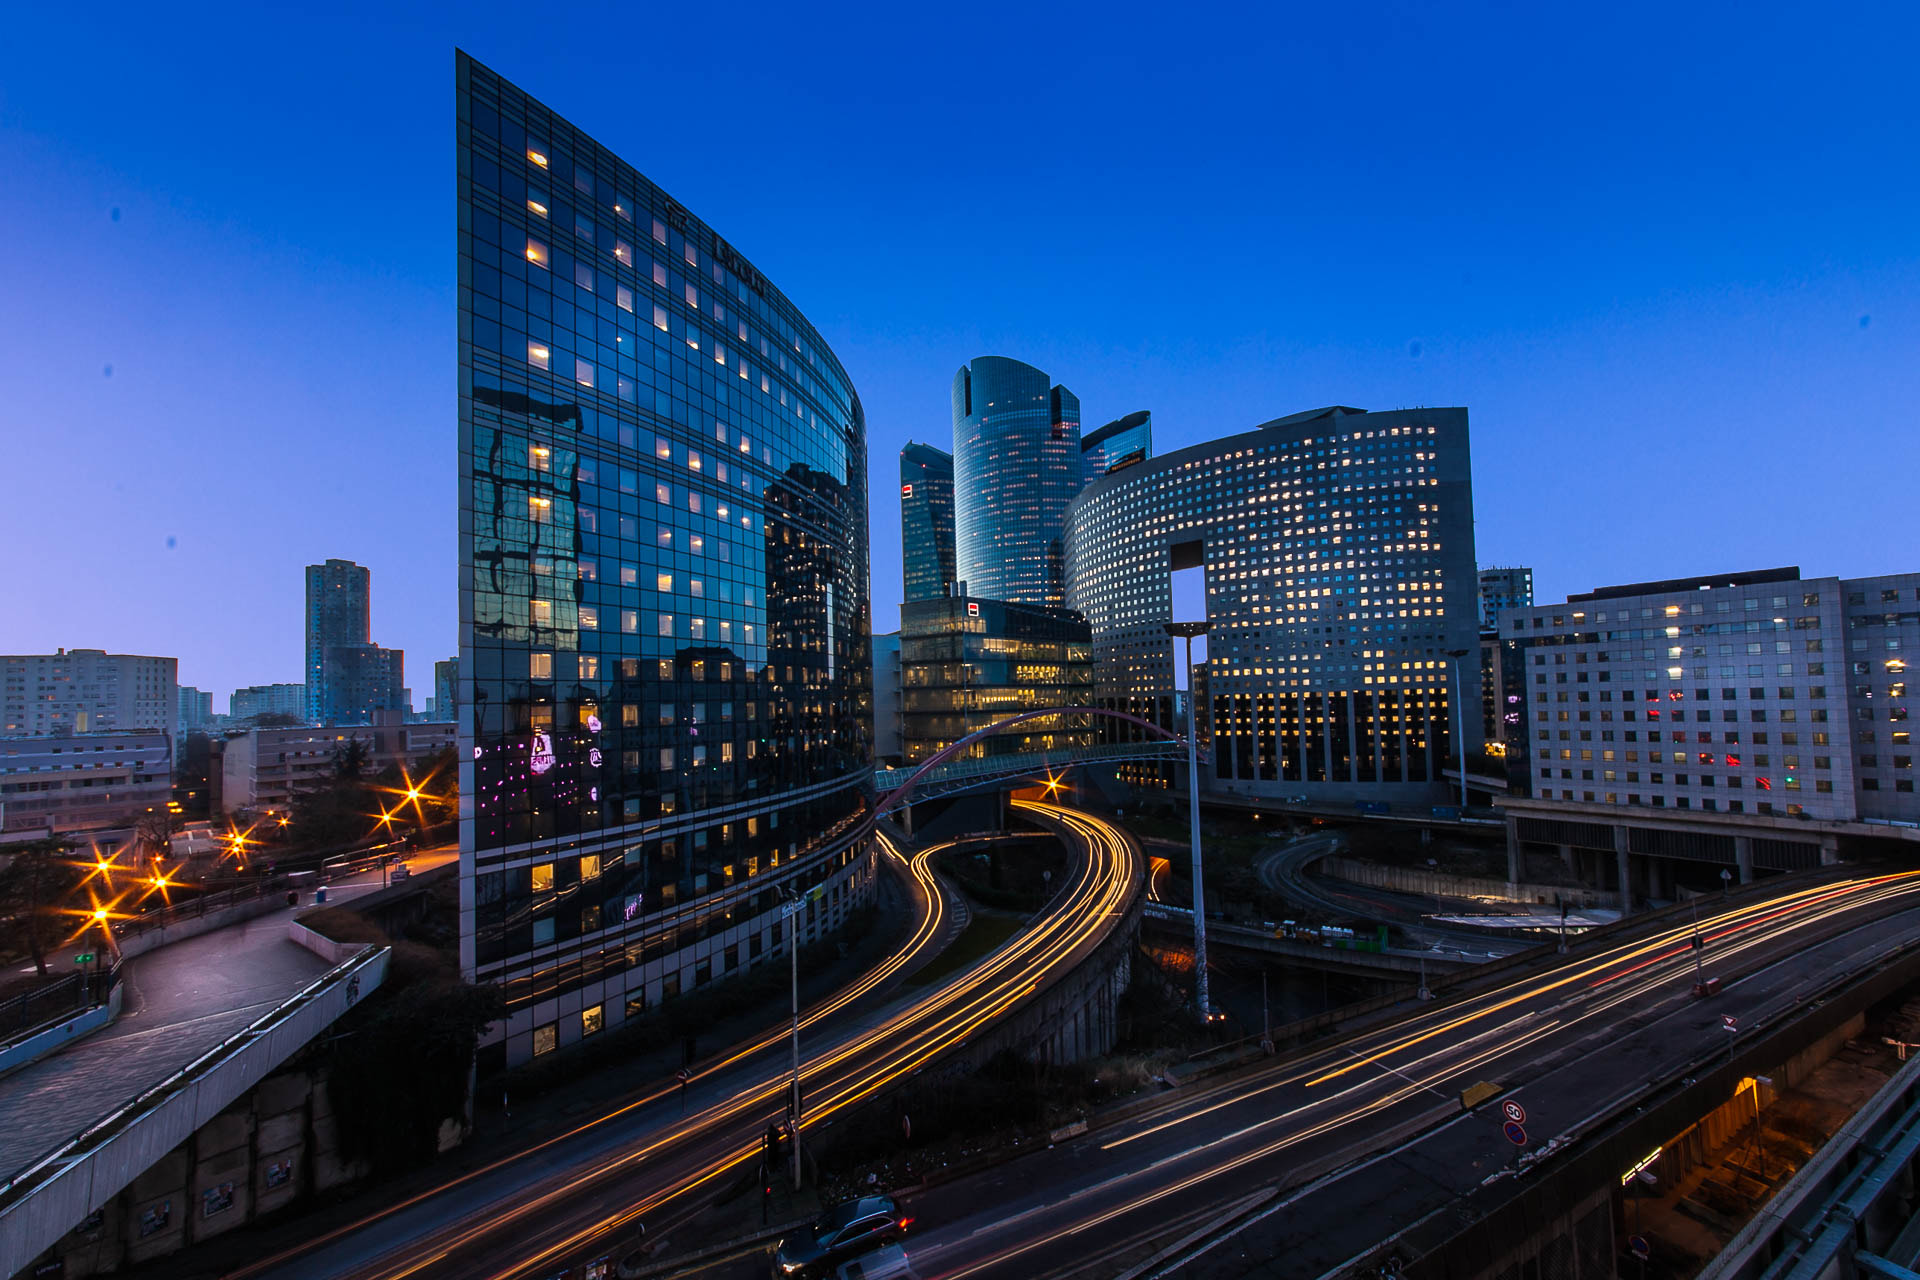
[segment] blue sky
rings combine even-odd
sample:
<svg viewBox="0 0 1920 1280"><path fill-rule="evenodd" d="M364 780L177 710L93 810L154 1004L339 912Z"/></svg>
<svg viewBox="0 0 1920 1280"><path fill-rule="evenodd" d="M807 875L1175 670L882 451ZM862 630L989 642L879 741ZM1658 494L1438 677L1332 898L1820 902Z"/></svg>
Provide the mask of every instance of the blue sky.
<svg viewBox="0 0 1920 1280"><path fill-rule="evenodd" d="M1657 6L1127 7L469 5L162 11L149 6L41 6L12 13L0 59L0 380L1 652L80 646L179 655L181 681L217 691L301 675L301 565L336 555L372 566L375 639L406 648L416 700L455 644L453 48L463 46L613 148L727 236L806 311L851 372L870 422L876 623L891 627L900 591L895 454L909 437L948 443L952 371L979 353L1025 358L1079 393L1087 425L1150 407L1163 452L1314 405L1467 405L1472 413L1479 560L1533 565L1543 600L1603 583L1796 562L1809 574L1913 571L1920 349L1920 119L1908 62L1920 25L1911 7Z"/></svg>

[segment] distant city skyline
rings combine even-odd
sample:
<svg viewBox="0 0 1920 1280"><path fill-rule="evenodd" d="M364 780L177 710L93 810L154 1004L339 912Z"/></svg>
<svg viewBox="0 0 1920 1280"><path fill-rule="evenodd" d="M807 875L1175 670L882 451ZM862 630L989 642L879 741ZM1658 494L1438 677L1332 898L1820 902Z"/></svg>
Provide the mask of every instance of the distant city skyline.
<svg viewBox="0 0 1920 1280"><path fill-rule="evenodd" d="M773 14L729 40L725 95L700 59L651 67L650 93L703 103L702 130L644 131L568 35L529 33L521 10L476 5L319 29L290 13L186 28L153 10L23 11L0 58L0 165L27 179L0 190L0 224L18 245L0 336L12 464L38 477L0 516L13 557L1 575L0 652L45 653L60 647L178 656L182 682L215 692L297 679L304 659L300 567L335 556L371 567L381 580L380 640L428 659L455 648L453 249L443 215L454 195L444 71L458 43L577 118L612 122L604 139L718 224L822 329L868 409L874 627L896 626L901 566L895 456L908 439L944 440L953 369L986 353L1027 361L1076 391L1094 424L1150 404L1160 454L1226 434L1284 407L1472 405L1480 563L1533 565L1541 600L1608 583L1797 563L1809 575L1902 572L1904 486L1920 448L1905 426L1920 391L1920 180L1920 129L1899 62L1920 20L1905 10L1830 14L1813 27L1758 14L1731 30L1713 14L1667 14L1658 46L1630 19L1600 26L1409 13L1364 28L1341 15L1246 15L1231 37L1021 11L1031 40L1075 55L1006 100L983 102L973 86L1023 57L940 40L937 16L891 13L884 24ZM714 147L713 137L755 137L773 111L829 151ZM660 13L650 40L711 40L699 14ZM1018 199L954 202L957 161ZM1287 68L1290 115L1264 101L1273 66ZM1111 86L1149 74L1169 92L1131 99ZM126 519L74 518L80 500Z"/></svg>

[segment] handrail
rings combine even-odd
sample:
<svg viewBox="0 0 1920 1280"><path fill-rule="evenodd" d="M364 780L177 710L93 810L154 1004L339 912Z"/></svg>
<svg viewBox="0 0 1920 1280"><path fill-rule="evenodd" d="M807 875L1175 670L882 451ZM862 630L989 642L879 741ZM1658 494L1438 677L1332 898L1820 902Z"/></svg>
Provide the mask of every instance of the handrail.
<svg viewBox="0 0 1920 1280"><path fill-rule="evenodd" d="M151 1109L152 1105L204 1072L244 1041L251 1041L313 999L320 991L391 950L370 943L253 1022L218 1043L163 1080L135 1094L128 1101L76 1133L72 1138L49 1150L0 1183L0 1209L16 1200L19 1187L52 1164L73 1156L82 1145L99 1146L104 1139Z"/></svg>

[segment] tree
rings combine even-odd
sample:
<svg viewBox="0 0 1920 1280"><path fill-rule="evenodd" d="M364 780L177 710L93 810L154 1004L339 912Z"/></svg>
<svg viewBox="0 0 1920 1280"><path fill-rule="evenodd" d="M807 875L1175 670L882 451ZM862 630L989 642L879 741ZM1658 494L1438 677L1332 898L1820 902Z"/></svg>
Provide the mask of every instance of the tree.
<svg viewBox="0 0 1920 1280"><path fill-rule="evenodd" d="M166 858L171 856L171 838L183 825L181 819L167 806L148 810L137 820L135 828L136 847L139 853L150 858Z"/></svg>
<svg viewBox="0 0 1920 1280"><path fill-rule="evenodd" d="M61 924L59 917L63 907L84 873L65 856L73 850L73 842L65 837L55 836L9 847L5 868L0 870L0 912L17 922L37 971L43 977L48 975L46 955Z"/></svg>
<svg viewBox="0 0 1920 1280"><path fill-rule="evenodd" d="M332 761L337 779L358 782L370 757L366 744L355 736L336 746L332 754Z"/></svg>

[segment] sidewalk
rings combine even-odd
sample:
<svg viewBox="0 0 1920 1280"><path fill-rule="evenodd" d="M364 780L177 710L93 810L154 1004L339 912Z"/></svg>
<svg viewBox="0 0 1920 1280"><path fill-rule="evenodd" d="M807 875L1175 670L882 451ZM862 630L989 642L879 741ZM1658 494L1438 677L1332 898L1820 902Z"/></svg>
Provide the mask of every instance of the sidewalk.
<svg viewBox="0 0 1920 1280"><path fill-rule="evenodd" d="M286 908L160 948L125 962L123 1007L118 1019L91 1036L0 1079L0 1179L12 1175L292 997L332 967L325 960L288 940L288 923L302 908ZM378 873L329 887L329 902L345 901L381 887Z"/></svg>

